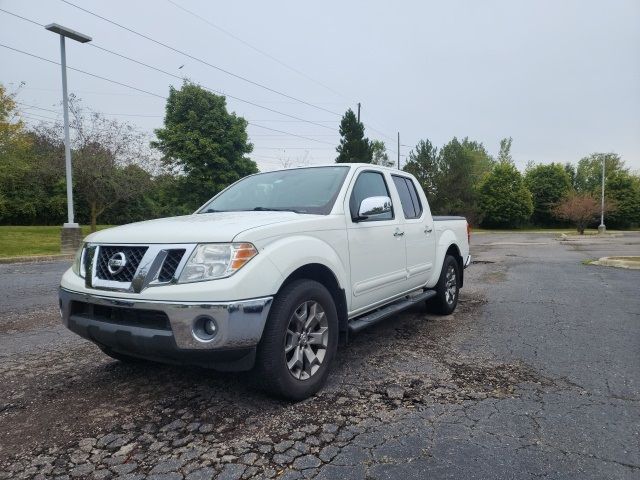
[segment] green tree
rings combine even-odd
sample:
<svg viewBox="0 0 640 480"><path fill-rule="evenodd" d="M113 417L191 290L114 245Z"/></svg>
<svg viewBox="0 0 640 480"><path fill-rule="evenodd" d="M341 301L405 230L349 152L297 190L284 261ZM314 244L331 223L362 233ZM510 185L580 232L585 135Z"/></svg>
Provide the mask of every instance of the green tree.
<svg viewBox="0 0 640 480"><path fill-rule="evenodd" d="M7 224L32 224L44 219L45 221L50 217L46 210L54 195L57 178L49 175L56 165L55 159L48 158L44 159L40 154L38 137L27 130L21 119L21 114L15 101L16 93L8 93L4 86L0 85L0 222Z"/></svg>
<svg viewBox="0 0 640 480"><path fill-rule="evenodd" d="M523 224L528 221L533 211L533 203L531 194L525 184L521 174L511 162L503 161L495 165L491 173L486 176L480 187L480 207L483 217L482 226L493 227L512 228Z"/></svg>
<svg viewBox="0 0 640 480"><path fill-rule="evenodd" d="M372 162L372 153L371 143L368 138L364 138L364 125L356 119L356 114L349 108L342 118L339 130L341 137L339 146L336 149L338 156L335 163L347 163L351 162L368 163Z"/></svg>
<svg viewBox="0 0 640 480"><path fill-rule="evenodd" d="M620 172L629 172L620 156L614 153L594 153L581 159L578 163L576 170L575 183L575 187L578 192L587 193L594 193L601 190L602 176L602 162L605 161L605 178Z"/></svg>
<svg viewBox="0 0 640 480"><path fill-rule="evenodd" d="M156 130L157 141L152 142L152 146L162 152L165 164L175 172L185 174L185 204L192 210L230 184L245 176L258 172L256 163L246 156L253 150L253 145L249 142L246 129L248 124L245 119L227 111L225 98L214 94L193 83L185 82L179 91L171 86L165 112L164 127Z"/></svg>
<svg viewBox="0 0 640 480"><path fill-rule="evenodd" d="M605 223L607 227L618 228L625 228L634 227L640 225L640 178L624 171L619 171L607 176L605 186L606 204L615 205L615 209L605 217Z"/></svg>
<svg viewBox="0 0 640 480"><path fill-rule="evenodd" d="M432 212L436 214L461 214L466 216L471 223L476 224L478 219L478 186L481 180L491 169L494 162L487 152L482 143L465 138L461 141L454 138L439 150L428 140L421 140L409 154L409 159L403 169L416 177L422 186L429 201Z"/></svg>
<svg viewBox="0 0 640 480"><path fill-rule="evenodd" d="M395 162L389 158L384 141L378 140L373 140L371 143L372 159L371 163L382 166L391 167L395 165Z"/></svg>
<svg viewBox="0 0 640 480"><path fill-rule="evenodd" d="M568 176L569 176L571 185L574 190L576 187L576 170L575 166L571 163L570 162L566 162L563 167Z"/></svg>
<svg viewBox="0 0 640 480"><path fill-rule="evenodd" d="M455 136L451 141L442 147L439 154L438 197L439 214L462 214L473 224L477 224L479 219L478 198L478 188L482 178L490 171L493 162L482 144L465 138L460 142Z"/></svg>
<svg viewBox="0 0 640 480"><path fill-rule="evenodd" d="M409 159L403 167L403 170L413 175L417 179L425 193L429 202L432 212L439 212L438 198L439 174L439 162L438 149L428 140L420 140L416 146L409 154Z"/></svg>
<svg viewBox="0 0 640 480"><path fill-rule="evenodd" d="M564 166L558 163L552 163L548 164L539 164L527 169L525 176L525 183L532 195L534 208L532 217L532 221L538 225L550 225L554 224L555 216L552 210L556 204L572 190L572 186L571 179Z"/></svg>
<svg viewBox="0 0 640 480"><path fill-rule="evenodd" d="M513 160L511 154L512 138L510 137L508 138L504 138L500 140L500 147L497 160L500 162L509 163L513 163Z"/></svg>

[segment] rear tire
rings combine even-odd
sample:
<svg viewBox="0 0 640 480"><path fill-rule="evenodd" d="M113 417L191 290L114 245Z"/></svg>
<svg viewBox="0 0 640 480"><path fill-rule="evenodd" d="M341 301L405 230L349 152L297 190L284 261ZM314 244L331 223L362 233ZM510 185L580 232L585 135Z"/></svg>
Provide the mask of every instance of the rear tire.
<svg viewBox="0 0 640 480"><path fill-rule="evenodd" d="M321 389L326 381L338 345L338 317L333 297L323 285L315 281L303 279L295 281L284 287L274 300L257 352L254 378L260 387L273 395L295 401L302 400L311 396Z"/></svg>
<svg viewBox="0 0 640 480"><path fill-rule="evenodd" d="M435 287L436 295L427 301L427 309L432 312L443 315L450 315L455 309L458 302L460 278L460 267L459 263L454 256L447 255L444 260L441 273L438 282Z"/></svg>

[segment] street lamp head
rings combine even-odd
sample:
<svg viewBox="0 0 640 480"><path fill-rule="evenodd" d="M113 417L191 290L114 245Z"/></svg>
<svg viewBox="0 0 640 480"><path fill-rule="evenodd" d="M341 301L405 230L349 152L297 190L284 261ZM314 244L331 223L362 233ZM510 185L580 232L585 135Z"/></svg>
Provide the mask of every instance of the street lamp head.
<svg viewBox="0 0 640 480"><path fill-rule="evenodd" d="M71 29L65 27L55 23L52 23L45 26L45 29L68 38L75 40L81 43L85 43L89 42L93 39L88 36Z"/></svg>

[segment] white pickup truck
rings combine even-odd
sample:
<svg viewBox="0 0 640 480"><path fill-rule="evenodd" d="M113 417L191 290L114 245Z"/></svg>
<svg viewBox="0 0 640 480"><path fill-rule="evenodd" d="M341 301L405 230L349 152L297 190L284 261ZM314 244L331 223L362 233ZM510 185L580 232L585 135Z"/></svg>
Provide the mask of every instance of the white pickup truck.
<svg viewBox="0 0 640 480"><path fill-rule="evenodd" d="M261 386L273 394L298 401L317 392L325 382L340 339L422 301L437 313L450 314L455 310L465 269L469 264L469 228L464 217L432 217L426 197L415 178L402 171L365 164L338 164L329 166L288 169L249 176L226 188L192 215L153 220L111 228L87 236L72 267L61 277L60 306L64 324L71 330L98 345L108 355L124 362L142 359L171 363L190 364L228 370L253 370Z"/></svg>

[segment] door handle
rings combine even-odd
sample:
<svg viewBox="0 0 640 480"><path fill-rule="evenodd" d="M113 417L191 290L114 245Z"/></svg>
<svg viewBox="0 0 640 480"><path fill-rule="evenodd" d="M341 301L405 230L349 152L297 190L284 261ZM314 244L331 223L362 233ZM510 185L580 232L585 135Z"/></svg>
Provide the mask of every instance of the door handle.
<svg viewBox="0 0 640 480"><path fill-rule="evenodd" d="M394 233L394 236L397 237L402 237L404 234L404 232L400 232L398 231Z"/></svg>
<svg viewBox="0 0 640 480"><path fill-rule="evenodd" d="M433 227L429 226L427 226L424 231L425 234L431 233L433 231Z"/></svg>

